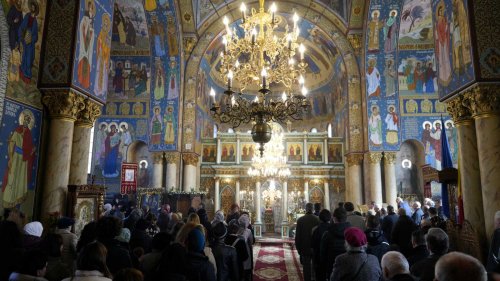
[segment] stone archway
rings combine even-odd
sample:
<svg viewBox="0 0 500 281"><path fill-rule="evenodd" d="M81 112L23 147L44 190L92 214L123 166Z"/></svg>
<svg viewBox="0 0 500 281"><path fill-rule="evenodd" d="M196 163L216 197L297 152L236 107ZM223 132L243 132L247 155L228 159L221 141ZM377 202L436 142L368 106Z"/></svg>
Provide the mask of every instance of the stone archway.
<svg viewBox="0 0 500 281"><path fill-rule="evenodd" d="M414 194L421 198L423 194L423 183L422 166L425 165L425 149L423 145L420 141L411 139L413 140L407 140L402 143L400 150L396 155L395 168L396 166L396 172L397 194Z"/></svg>
<svg viewBox="0 0 500 281"><path fill-rule="evenodd" d="M151 154L148 149L148 145L142 141L135 141L130 144L126 153L127 157L124 161L125 162L138 164L138 175L137 179L138 187L151 187L153 183L153 178L152 180L153 172L153 158Z"/></svg>
<svg viewBox="0 0 500 281"><path fill-rule="evenodd" d="M0 123L2 122L3 110L5 97L6 93L7 83L7 77L8 73L7 70L10 58L11 50L10 52L9 46L8 27L5 15L5 11L3 11L3 7L4 6L0 5Z"/></svg>
<svg viewBox="0 0 500 281"><path fill-rule="evenodd" d="M292 1L288 2L280 2L280 10L287 11L295 11L301 16L305 16L306 19L313 23L328 34L329 40L334 43L341 55L346 68L348 84L348 117L346 141L347 145L346 153L363 151L364 145L362 130L363 126L362 101L361 73L360 68L354 54L354 50L349 41L346 35L348 31L345 22L334 13L321 7L320 5L314 4L307 6L302 3ZM196 89L198 84L200 65L205 52L212 42L224 28L222 21L222 17L227 16L230 18L238 18L240 14L239 5L228 5L213 15L204 22L200 28L199 39L187 60L184 76L183 90L184 88L183 123L185 128L191 128L183 131L183 148L192 147L189 149L197 151L201 148L191 145L196 143L196 135L193 133L196 126ZM257 1L252 1L246 4L253 7Z"/></svg>

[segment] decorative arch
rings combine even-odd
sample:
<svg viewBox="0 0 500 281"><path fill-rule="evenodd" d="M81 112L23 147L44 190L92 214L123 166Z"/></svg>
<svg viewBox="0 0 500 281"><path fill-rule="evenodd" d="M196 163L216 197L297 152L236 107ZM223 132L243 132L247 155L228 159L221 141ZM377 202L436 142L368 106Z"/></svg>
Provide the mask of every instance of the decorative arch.
<svg viewBox="0 0 500 281"><path fill-rule="evenodd" d="M7 84L7 78L8 74L7 70L10 58L11 50L10 52L9 46L8 27L4 11L2 5L0 5L0 124L2 121L3 114L3 109L5 100Z"/></svg>
<svg viewBox="0 0 500 281"><path fill-rule="evenodd" d="M360 80L360 67L354 54L354 50L346 35L348 30L345 22L337 15L333 12L316 3L313 2L308 6L295 1L291 2L280 3L280 10L287 11L295 11L317 26L324 31L327 31L328 39L332 41L338 49L346 68L348 84L348 113L347 134L345 137L347 141L347 152L359 152L364 150L364 144L362 134L363 121L361 111L362 92ZM183 104L184 110L183 121L184 127L189 127L194 128L196 125L196 111L192 108L196 103L196 90L199 83L199 73L202 59L207 49L214 39L224 28L223 24L221 19L225 16L232 18L239 18L240 13L238 5L229 5L207 19L199 29L199 39L193 49L190 56L187 60L184 74L184 99ZM196 144L195 135L184 130L182 140L184 149L187 144ZM248 5L254 6L258 1L250 1ZM200 145L195 145L194 151L197 151L201 149Z"/></svg>
<svg viewBox="0 0 500 281"><path fill-rule="evenodd" d="M314 187L310 189L309 194L309 199L308 201L312 203L318 203L323 204L324 202L324 197L325 195L323 190L318 186L314 186Z"/></svg>
<svg viewBox="0 0 500 281"><path fill-rule="evenodd" d="M423 193L423 179L422 168L426 163L426 149L421 141L413 139L404 141L401 145L400 149L396 154L396 161L395 165L396 171L396 181L398 194L416 194L420 197ZM411 161L411 167L405 166L402 165L405 160Z"/></svg>
<svg viewBox="0 0 500 281"><path fill-rule="evenodd" d="M225 212L223 213L228 214L230 213L231 205L235 203L235 191L231 186L227 185L225 185L221 190L219 195L221 200L221 209Z"/></svg>

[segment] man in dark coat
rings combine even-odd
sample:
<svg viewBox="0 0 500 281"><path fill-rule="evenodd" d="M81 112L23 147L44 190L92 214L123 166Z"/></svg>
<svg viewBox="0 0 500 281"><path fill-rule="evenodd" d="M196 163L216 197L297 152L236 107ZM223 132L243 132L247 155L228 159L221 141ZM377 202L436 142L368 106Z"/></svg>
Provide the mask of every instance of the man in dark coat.
<svg viewBox="0 0 500 281"><path fill-rule="evenodd" d="M311 241L311 237L312 229L320 223L318 217L313 214L313 203L306 203L306 214L298 219L297 223L295 240L295 244L301 260L303 266L304 280L309 281L311 280L311 264L312 260Z"/></svg>
<svg viewBox="0 0 500 281"><path fill-rule="evenodd" d="M122 222L117 218L113 216L108 216L106 217L101 217L97 222L97 240L105 245L107 249L107 256L106 263L111 273L114 274L120 270L126 268L132 267L132 263L129 251L121 246L119 241L114 238L121 233L122 226Z"/></svg>
<svg viewBox="0 0 500 281"><path fill-rule="evenodd" d="M388 214L383 219L381 228L388 242L391 243L391 235L394 227L399 218L399 216L394 212L394 208L392 205L388 205L387 208Z"/></svg>
<svg viewBox="0 0 500 281"><path fill-rule="evenodd" d="M188 237L186 241L188 253L187 254L187 267L186 276L189 281L216 281L216 277L215 270L213 266L205 255L203 251L205 246L205 236L201 230L197 228L195 228L189 232Z"/></svg>
<svg viewBox="0 0 500 281"><path fill-rule="evenodd" d="M495 230L492 236L488 255L486 268L488 272L493 272L500 273L500 267L499 265L500 259L499 255L500 251L500 211L497 211L494 217L495 221Z"/></svg>
<svg viewBox="0 0 500 281"><path fill-rule="evenodd" d="M344 231L352 225L346 221L347 217L346 209L342 208L335 208L333 215L333 222L330 226L327 232L324 233L321 240L320 249L320 258L327 277L332 271L333 265L337 256L346 252L345 245Z"/></svg>
<svg viewBox="0 0 500 281"><path fill-rule="evenodd" d="M407 257L410 255L412 248L411 239L411 235L414 230L416 230L416 226L411 219L406 213L405 209L401 208L398 210L399 218L396 223L392 232L391 238L391 242L399 247L400 252Z"/></svg>
<svg viewBox="0 0 500 281"><path fill-rule="evenodd" d="M311 246L313 253L313 264L315 272L316 280L326 280L326 274L321 262L320 255L320 251L321 239L323 235L328 229L330 226L331 214L329 210L323 208L319 213L320 224L314 228L313 227L312 236Z"/></svg>
<svg viewBox="0 0 500 281"><path fill-rule="evenodd" d="M214 223L212 227L212 233L214 240L212 247L212 252L216 261L217 269L217 280L220 281L232 280L236 281L240 280L239 277L238 262L237 253L235 248L224 243L224 240L227 234L227 228L223 222L219 221Z"/></svg>
<svg viewBox="0 0 500 281"><path fill-rule="evenodd" d="M421 230L417 230L412 233L412 241L413 249L411 254L408 258L408 262L410 266L428 257L430 253L428 251L425 239L425 235L423 231Z"/></svg>
<svg viewBox="0 0 500 281"><path fill-rule="evenodd" d="M380 221L378 216L373 215L369 215L367 219L367 229L365 230L365 234L367 237L368 242L368 246L366 252L375 256L376 256L379 261L380 262L384 254L389 251L390 247L383 233L380 229Z"/></svg>
<svg viewBox="0 0 500 281"><path fill-rule="evenodd" d="M430 252L430 256L414 264L410 269L411 273L422 281L433 281L435 276L435 266L440 257L448 252L449 245L449 241L448 236L442 229L438 228L430 228L427 234L426 239L427 247Z"/></svg>
<svg viewBox="0 0 500 281"><path fill-rule="evenodd" d="M390 251L385 254L382 258L381 264L383 276L384 276L385 280L390 281L416 281L415 277L410 274L408 261L406 259L400 252L394 251Z"/></svg>

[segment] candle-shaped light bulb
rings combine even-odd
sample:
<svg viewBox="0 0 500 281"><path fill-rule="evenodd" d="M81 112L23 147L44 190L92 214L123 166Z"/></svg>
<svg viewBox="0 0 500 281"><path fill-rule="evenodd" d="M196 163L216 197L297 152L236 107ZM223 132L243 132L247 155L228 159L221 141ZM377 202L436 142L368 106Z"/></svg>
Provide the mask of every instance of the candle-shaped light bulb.
<svg viewBox="0 0 500 281"><path fill-rule="evenodd" d="M243 2L240 6L240 10L242 15L242 19L243 23L245 23L245 19L246 15L245 16L246 10L246 6Z"/></svg>
<svg viewBox="0 0 500 281"><path fill-rule="evenodd" d="M295 28L297 27L297 23L299 19L299 15L298 17L297 13L294 13L293 17L294 27Z"/></svg>
<svg viewBox="0 0 500 281"><path fill-rule="evenodd" d="M275 14L277 10L276 4L273 2L270 8L270 10L272 14L272 19L271 23L274 24L275 20Z"/></svg>
<svg viewBox="0 0 500 281"><path fill-rule="evenodd" d="M228 17L226 16L224 16L223 20L223 24L227 27L228 27L229 21Z"/></svg>
<svg viewBox="0 0 500 281"><path fill-rule="evenodd" d="M305 98L306 95L307 97L308 91L305 87L306 86L302 87L302 91L301 89L302 94Z"/></svg>
<svg viewBox="0 0 500 281"><path fill-rule="evenodd" d="M285 102L287 100L287 96L285 92L283 92L282 95L282 100Z"/></svg>
<svg viewBox="0 0 500 281"><path fill-rule="evenodd" d="M213 103L215 104L215 94L216 96L215 91L213 88L211 88L210 93L210 95L212 98Z"/></svg>
<svg viewBox="0 0 500 281"><path fill-rule="evenodd" d="M232 85L233 73L232 69L231 71L230 69L227 75L228 80L227 85L228 83L228 89L230 89Z"/></svg>
<svg viewBox="0 0 500 281"><path fill-rule="evenodd" d="M304 58L305 46L301 43L299 46L300 58L302 61Z"/></svg>
<svg viewBox="0 0 500 281"><path fill-rule="evenodd" d="M263 68L261 72L262 80L262 86L265 90L266 88L266 80L267 72L265 68Z"/></svg>
<svg viewBox="0 0 500 281"><path fill-rule="evenodd" d="M303 76L301 75L300 74L299 80L299 84L302 85L305 83L305 80Z"/></svg>
<svg viewBox="0 0 500 281"><path fill-rule="evenodd" d="M240 65L239 60L236 60L235 65L236 68L238 69Z"/></svg>
<svg viewBox="0 0 500 281"><path fill-rule="evenodd" d="M258 103L259 101L258 96L256 96L254 100L255 103Z"/></svg>
<svg viewBox="0 0 500 281"><path fill-rule="evenodd" d="M235 98L233 95L231 98L231 103L233 107L236 103Z"/></svg>
<svg viewBox="0 0 500 281"><path fill-rule="evenodd" d="M293 66L295 64L295 60L292 58L290 58L289 61L288 60L290 66Z"/></svg>
<svg viewBox="0 0 500 281"><path fill-rule="evenodd" d="M223 40L221 41L223 41L224 49L224 53L228 52L227 51L227 46L228 42L226 36L223 36Z"/></svg>
<svg viewBox="0 0 500 281"><path fill-rule="evenodd" d="M254 27L252 30L252 44L255 44L257 33L257 31Z"/></svg>

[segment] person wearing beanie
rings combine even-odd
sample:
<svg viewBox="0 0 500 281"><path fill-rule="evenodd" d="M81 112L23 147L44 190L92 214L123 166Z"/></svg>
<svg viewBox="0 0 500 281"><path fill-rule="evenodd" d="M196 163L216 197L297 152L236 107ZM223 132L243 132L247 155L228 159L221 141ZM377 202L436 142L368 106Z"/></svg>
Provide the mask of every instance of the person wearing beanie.
<svg viewBox="0 0 500 281"><path fill-rule="evenodd" d="M24 229L23 244L23 248L27 250L38 249L40 248L40 244L42 240L43 227L41 223L37 221L33 221L25 225L23 229Z"/></svg>
<svg viewBox="0 0 500 281"><path fill-rule="evenodd" d="M217 280L214 268L207 257L204 254L205 240L205 236L203 232L198 228L193 228L189 233L186 240L187 254L187 267L186 276L188 280L202 280L213 281Z"/></svg>
<svg viewBox="0 0 500 281"><path fill-rule="evenodd" d="M245 267L244 269L245 261L250 258L250 252L247 244L244 237L239 234L243 228L239 223L237 219L234 219L229 222L227 230L228 232L225 239L225 244L231 246L235 248L237 253L238 270L240 278L242 280L245 273Z"/></svg>
<svg viewBox="0 0 500 281"><path fill-rule="evenodd" d="M233 247L225 244L224 240L228 232L224 222L222 221L216 221L212 226L212 234L214 238L212 247L212 252L215 258L217 267L217 281L232 280L239 280L238 262L236 249Z"/></svg>
<svg viewBox="0 0 500 281"><path fill-rule="evenodd" d="M58 219L57 226L55 233L61 235L63 242L63 246L62 250L61 255L62 262L66 265L71 268L73 267L73 263L77 256L77 252L76 248L78 240L76 234L72 233L71 230L72 226L75 224L75 220L71 218L67 217L62 217Z"/></svg>
<svg viewBox="0 0 500 281"><path fill-rule="evenodd" d="M338 256L335 260L332 272L331 271L330 281L338 281L342 280L357 281L377 281L381 280L382 276L381 268L377 257L366 253L367 242L367 238L363 230L356 227L349 227L344 231L345 245L347 252Z"/></svg>

